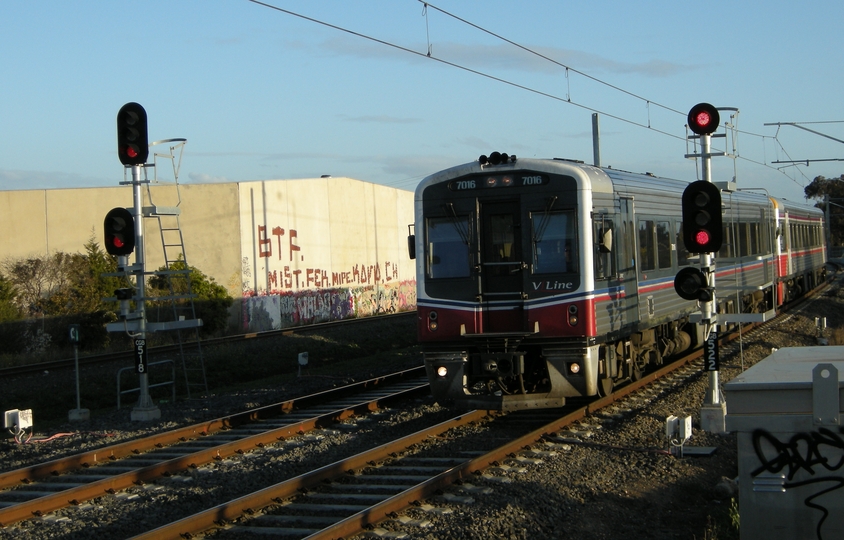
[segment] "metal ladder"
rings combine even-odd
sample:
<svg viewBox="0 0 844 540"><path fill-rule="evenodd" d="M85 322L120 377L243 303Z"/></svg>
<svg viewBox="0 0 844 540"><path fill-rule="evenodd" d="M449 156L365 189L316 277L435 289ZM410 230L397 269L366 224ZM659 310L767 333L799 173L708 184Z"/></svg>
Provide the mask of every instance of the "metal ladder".
<svg viewBox="0 0 844 540"><path fill-rule="evenodd" d="M156 298L157 301L168 303L170 313L164 314L158 311L159 318L169 319L161 325L164 329L176 331L179 350L188 399L209 393L199 331L202 321L197 319L190 275L191 269L188 263L179 217L180 216L181 194L178 179L179 166L185 142L185 139L170 139L150 144L174 143L167 154L154 153L154 179L147 183L147 195L150 206L144 208L144 217L156 220L161 239L165 270L158 270L150 273L163 279L167 285L168 295ZM172 181L164 181L159 178L158 159L164 160L169 159L172 163L174 176ZM192 330L196 348L190 351L186 350L185 341L188 336L182 334ZM153 190L159 198L164 198L170 205L157 205L153 195ZM178 160L174 153L178 151Z"/></svg>

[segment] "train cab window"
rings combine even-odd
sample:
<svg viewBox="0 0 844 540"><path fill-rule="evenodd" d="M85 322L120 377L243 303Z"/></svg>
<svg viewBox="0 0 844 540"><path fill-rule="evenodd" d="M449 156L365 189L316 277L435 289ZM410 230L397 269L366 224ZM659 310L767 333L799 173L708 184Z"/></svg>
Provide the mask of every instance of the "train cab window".
<svg viewBox="0 0 844 540"><path fill-rule="evenodd" d="M547 273L570 273L577 272L577 238L574 211L552 213L546 212L531 213L533 256L532 270L534 274Z"/></svg>
<svg viewBox="0 0 844 540"><path fill-rule="evenodd" d="M593 225L594 253L594 272L596 280L607 279L616 276L615 264L616 258L614 253L613 228L613 223L610 218L603 216L594 218Z"/></svg>
<svg viewBox="0 0 844 540"><path fill-rule="evenodd" d="M520 251L516 245L516 226L513 213L488 213L485 222L486 227L483 232L484 244L484 262L489 264L485 267L485 272L494 276L505 276L511 274L514 266L506 263L513 263L522 260Z"/></svg>
<svg viewBox="0 0 844 540"><path fill-rule="evenodd" d="M432 279L469 277L470 273L469 256L469 221L467 216L451 218L428 218L427 223L427 244L426 263L428 277Z"/></svg>

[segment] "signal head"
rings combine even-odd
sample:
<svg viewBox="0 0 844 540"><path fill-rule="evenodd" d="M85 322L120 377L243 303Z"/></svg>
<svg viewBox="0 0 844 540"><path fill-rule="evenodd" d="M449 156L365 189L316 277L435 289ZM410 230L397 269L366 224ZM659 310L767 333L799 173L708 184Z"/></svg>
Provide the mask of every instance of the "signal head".
<svg viewBox="0 0 844 540"><path fill-rule="evenodd" d="M693 267L687 267L680 270L675 277L674 286L675 290L680 297L687 300L696 300L706 302L712 300L712 295L708 287L708 282L705 274L700 269Z"/></svg>
<svg viewBox="0 0 844 540"><path fill-rule="evenodd" d="M131 102L124 105L119 111L117 117L118 151L118 157L123 165L143 165L148 158L149 150L147 128L147 116L144 108L138 103Z"/></svg>
<svg viewBox="0 0 844 540"><path fill-rule="evenodd" d="M688 126L693 132L699 135L710 134L716 131L720 122L720 115L717 109L709 103L700 103L692 107L688 115Z"/></svg>
<svg viewBox="0 0 844 540"><path fill-rule="evenodd" d="M104 222L104 242L106 251L112 255L123 256L131 254L134 250L135 246L135 225L133 216L127 209L118 207L111 210L107 213Z"/></svg>
<svg viewBox="0 0 844 540"><path fill-rule="evenodd" d="M688 252L696 254L716 252L720 250L723 240L723 228L720 190L712 183L705 181L697 181L688 185L684 191L682 197L683 241Z"/></svg>

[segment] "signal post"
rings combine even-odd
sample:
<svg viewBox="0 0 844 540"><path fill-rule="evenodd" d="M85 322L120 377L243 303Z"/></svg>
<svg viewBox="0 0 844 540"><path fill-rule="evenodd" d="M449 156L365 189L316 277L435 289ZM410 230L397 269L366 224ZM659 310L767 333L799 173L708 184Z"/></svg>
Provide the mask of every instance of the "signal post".
<svg viewBox="0 0 844 540"><path fill-rule="evenodd" d="M680 271L675 279L675 288L680 296L686 299L698 299L701 307L700 322L704 323L704 369L708 371L709 387L701 409L701 428L712 433L725 433L726 402L721 398L719 376L720 363L717 342L717 301L715 293L715 275L712 255L720 249L723 239L722 211L720 190L712 183L710 166L711 152L711 136L720 124L720 115L715 107L707 103L700 103L691 108L688 117L688 126L700 139L701 153L685 156L702 158L702 180L690 184L684 192L682 206L684 241L688 252L700 254L700 268L688 268Z"/></svg>
<svg viewBox="0 0 844 540"><path fill-rule="evenodd" d="M120 303L121 322L111 324L108 329L124 331L132 338L136 357L136 370L139 375L139 399L131 414L131 420L144 421L160 418L161 413L150 397L146 357L146 339L147 329L145 307L145 272L142 195L141 190L141 170L147 160L149 153L146 110L139 104L134 102L125 104L117 114L118 156L124 167L131 167L134 205L132 212L124 208L115 208L107 214L105 225L106 248L109 253L118 256L118 270L124 274L133 273L136 278L134 296L131 289L120 289L114 292ZM135 265L128 266L128 255L135 252ZM129 312L130 299L135 299L136 308L134 312Z"/></svg>

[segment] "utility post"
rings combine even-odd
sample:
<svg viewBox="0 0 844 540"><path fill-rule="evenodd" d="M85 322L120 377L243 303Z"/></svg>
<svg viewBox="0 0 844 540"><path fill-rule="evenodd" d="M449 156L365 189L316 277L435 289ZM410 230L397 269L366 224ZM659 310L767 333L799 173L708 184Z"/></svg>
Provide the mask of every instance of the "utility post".
<svg viewBox="0 0 844 540"><path fill-rule="evenodd" d="M699 297L703 327L704 349L704 369L708 371L709 386L701 410L701 428L716 434L725 432L726 402L721 398L719 376L720 365L717 338L717 300L715 292L715 274L712 255L721 248L723 232L720 190L712 184L710 163L711 157L711 136L720 124L720 115L715 107L707 103L700 103L691 108L688 117L688 126L699 137L701 153L685 157L700 157L702 161L702 180L689 185L683 195L683 215L684 241L689 252L700 254L700 277L705 284ZM679 292L682 286L674 283Z"/></svg>
<svg viewBox="0 0 844 540"><path fill-rule="evenodd" d="M80 340L80 324L71 324L69 327L69 341L73 344L74 352L74 361L76 380L76 408L69 411L69 421L86 421L90 419L90 410L81 408L80 378L79 369L79 362L78 347Z"/></svg>

